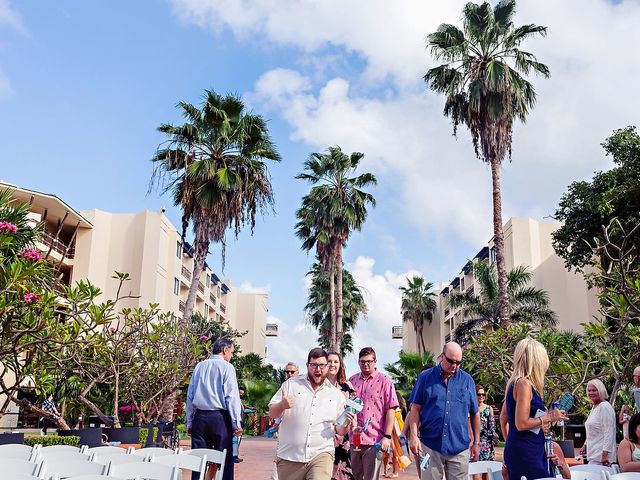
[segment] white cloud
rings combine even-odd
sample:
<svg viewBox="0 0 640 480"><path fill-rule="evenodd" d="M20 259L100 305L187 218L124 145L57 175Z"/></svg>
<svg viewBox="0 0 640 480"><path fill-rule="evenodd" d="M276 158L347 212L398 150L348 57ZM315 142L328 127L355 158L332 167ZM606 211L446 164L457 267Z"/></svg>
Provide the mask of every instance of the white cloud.
<svg viewBox="0 0 640 480"><path fill-rule="evenodd" d="M312 327L301 321L291 324L284 321L270 314L267 319L267 323L274 323L278 325L278 337L267 337L267 361L277 367L281 367L290 361L298 364L301 369L306 362L308 352L318 345L316 341L318 336L317 331Z"/></svg>
<svg viewBox="0 0 640 480"><path fill-rule="evenodd" d="M272 287L270 283L264 286L253 286L251 282L247 281L243 281L238 287L239 294L240 293L265 294L267 294L271 291Z"/></svg>
<svg viewBox="0 0 640 480"><path fill-rule="evenodd" d="M11 7L9 0L0 0L0 27L6 26L6 27L23 35L28 35L28 32L25 26L19 13Z"/></svg>

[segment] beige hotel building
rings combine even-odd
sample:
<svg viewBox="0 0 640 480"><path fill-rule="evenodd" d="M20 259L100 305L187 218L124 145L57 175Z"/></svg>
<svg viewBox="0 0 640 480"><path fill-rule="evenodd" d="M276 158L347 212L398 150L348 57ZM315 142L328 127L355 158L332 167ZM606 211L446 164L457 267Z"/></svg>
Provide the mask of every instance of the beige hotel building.
<svg viewBox="0 0 640 480"><path fill-rule="evenodd" d="M595 291L588 289L582 274L569 272L565 267L563 259L556 255L552 245L552 234L561 224L555 221L539 221L529 218L516 217L509 220L504 227L505 247L505 260L507 272L520 265L528 266L533 275L530 285L548 292L551 308L558 317L557 329L579 332L583 329L580 324L589 321L598 314L598 301ZM425 325L423 332L426 348L437 355L441 351L443 344L451 339L456 327L463 321L461 309L452 309L448 306L447 297L452 292L473 292L479 288L471 274L470 263L466 263L450 283L441 284L437 291L437 307L431 323ZM394 327L393 338L402 337L402 348L406 351L418 351L416 334L411 322L404 322L401 328ZM483 246L471 260L487 261L492 265L495 261L495 250L492 239L487 245Z"/></svg>
<svg viewBox="0 0 640 480"><path fill-rule="evenodd" d="M11 190L13 199L30 205L30 218L35 222L44 222L45 234L38 248L55 266L62 283L74 285L78 280L88 280L103 292L99 300L114 299L119 281L113 278L114 271L130 273L130 280L125 283L122 292L138 298L122 299L120 307L147 307L151 303L157 303L162 311L171 312L181 317L192 277L194 260L191 245L182 242L178 231L163 212L144 211L137 213L111 213L95 209L78 212L55 195L38 192L0 182L0 190ZM266 294L241 293L227 280L222 280L207 264L200 278L194 309L212 321L227 323L233 329L249 332L238 341L243 353L254 352L264 357L268 298Z"/></svg>

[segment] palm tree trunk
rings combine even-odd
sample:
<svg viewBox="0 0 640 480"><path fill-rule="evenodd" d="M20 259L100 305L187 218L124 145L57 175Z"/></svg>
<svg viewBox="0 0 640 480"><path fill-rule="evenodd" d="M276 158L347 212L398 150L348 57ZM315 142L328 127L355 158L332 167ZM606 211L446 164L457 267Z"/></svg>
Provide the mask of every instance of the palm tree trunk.
<svg viewBox="0 0 640 480"><path fill-rule="evenodd" d="M194 264L192 276L187 298L183 314L183 325L189 323L195 306L196 296L201 274L204 269L204 265L208 249L208 244L200 240L200 236L196 231L194 259Z"/></svg>
<svg viewBox="0 0 640 480"><path fill-rule="evenodd" d="M509 310L509 305L507 289L507 276L505 264L504 249L504 239L502 219L502 207L500 181L500 161L496 158L492 158L490 163L492 176L493 198L493 215L494 237L494 246L496 253L496 263L498 280L500 321L503 327L507 327L510 323Z"/></svg>
<svg viewBox="0 0 640 480"><path fill-rule="evenodd" d="M336 256L335 267L337 271L336 294L336 343L337 351L340 352L342 347L342 341L344 336L343 315L343 271L342 248L340 244L337 249Z"/></svg>
<svg viewBox="0 0 640 480"><path fill-rule="evenodd" d="M330 351L337 351L337 334L336 303L335 271L335 260L331 260L329 266L330 299L331 319L331 327L330 332L329 347Z"/></svg>
<svg viewBox="0 0 640 480"><path fill-rule="evenodd" d="M416 321L414 321L414 329L416 333L416 348L418 352L418 353L421 357L423 353L421 350L422 344L421 340L422 336L422 326Z"/></svg>

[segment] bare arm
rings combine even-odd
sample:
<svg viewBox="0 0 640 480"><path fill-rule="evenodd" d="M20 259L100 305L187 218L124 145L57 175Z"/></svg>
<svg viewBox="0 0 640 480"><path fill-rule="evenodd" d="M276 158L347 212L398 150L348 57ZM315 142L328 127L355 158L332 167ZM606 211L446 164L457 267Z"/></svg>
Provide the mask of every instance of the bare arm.
<svg viewBox="0 0 640 480"><path fill-rule="evenodd" d="M640 461L632 461L632 452L634 447L629 440L625 439L621 441L621 442L618 448L617 458L619 465L623 472L640 472Z"/></svg>
<svg viewBox="0 0 640 480"><path fill-rule="evenodd" d="M414 403L412 403L409 413L407 417L408 428L409 438L409 445L411 450L414 454L419 455L421 448L420 442L418 438L418 426L422 405Z"/></svg>
<svg viewBox="0 0 640 480"><path fill-rule="evenodd" d="M555 409L537 418L533 418L529 416L531 399L532 399L532 387L529 381L525 379L520 379L516 384L513 390L513 395L516 402L515 425L518 431L524 431L544 426L544 424L549 424L560 419L568 420L563 411Z"/></svg>
<svg viewBox="0 0 640 480"><path fill-rule="evenodd" d="M502 405L501 411L500 414L499 419L501 430L502 433L505 440L506 440L509 426L508 425L508 416L506 406L506 401L504 401Z"/></svg>

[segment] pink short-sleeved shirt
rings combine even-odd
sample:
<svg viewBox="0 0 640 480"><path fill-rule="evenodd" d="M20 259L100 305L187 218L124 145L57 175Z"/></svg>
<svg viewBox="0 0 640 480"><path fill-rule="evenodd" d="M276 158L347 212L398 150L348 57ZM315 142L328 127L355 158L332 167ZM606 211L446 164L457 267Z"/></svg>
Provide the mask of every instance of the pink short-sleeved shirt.
<svg viewBox="0 0 640 480"><path fill-rule="evenodd" d="M357 395L363 402L364 408L357 416L358 425L361 426L370 418L371 422L369 427L361 433L361 445L373 445L380 442L384 435L386 416L387 410L398 408L398 403L395 388L391 379L387 375L377 370L368 377L364 377L359 373L351 377L350 381ZM350 432L350 441L353 434Z"/></svg>

